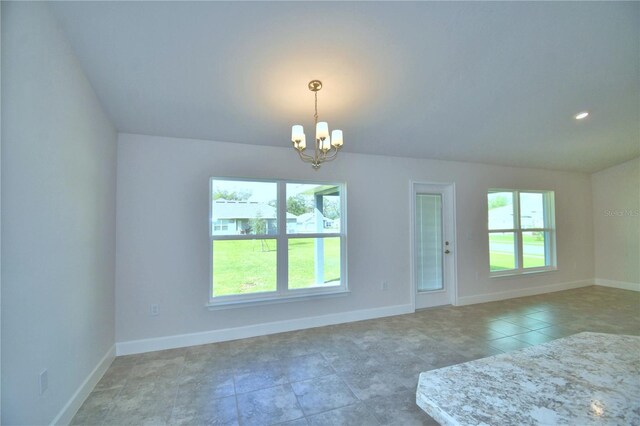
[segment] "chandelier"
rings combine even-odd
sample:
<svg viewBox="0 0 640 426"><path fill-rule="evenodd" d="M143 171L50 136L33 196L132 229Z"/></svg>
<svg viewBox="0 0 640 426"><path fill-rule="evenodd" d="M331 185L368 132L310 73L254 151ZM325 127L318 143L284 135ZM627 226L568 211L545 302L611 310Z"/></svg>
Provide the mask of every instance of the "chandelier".
<svg viewBox="0 0 640 426"><path fill-rule="evenodd" d="M318 117L317 98L318 92L322 87L322 82L318 80L311 80L308 85L310 91L314 92L315 100L315 110L314 119L316 130L314 148L312 155L306 153L306 138L302 124L292 126L292 141L294 149L297 151L302 161L310 163L315 170L319 169L322 163L328 161L334 160L343 144L343 135L341 130L333 130L329 136L328 122L318 122Z"/></svg>

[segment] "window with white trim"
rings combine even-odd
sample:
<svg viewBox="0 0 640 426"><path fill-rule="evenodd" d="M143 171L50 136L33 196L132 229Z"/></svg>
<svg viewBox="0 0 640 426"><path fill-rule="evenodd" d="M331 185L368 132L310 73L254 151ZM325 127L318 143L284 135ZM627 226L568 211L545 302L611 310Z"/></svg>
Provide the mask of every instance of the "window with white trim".
<svg viewBox="0 0 640 426"><path fill-rule="evenodd" d="M527 191L496 189L490 189L488 193L488 230L490 269L490 276L508 275L555 270L557 266L555 250L556 246L554 200L554 191Z"/></svg>
<svg viewBox="0 0 640 426"><path fill-rule="evenodd" d="M210 305L259 301L345 292L347 288L345 276L346 250L345 185L341 183L303 182L279 180L265 180L229 178L210 178L210 224L211 270Z"/></svg>

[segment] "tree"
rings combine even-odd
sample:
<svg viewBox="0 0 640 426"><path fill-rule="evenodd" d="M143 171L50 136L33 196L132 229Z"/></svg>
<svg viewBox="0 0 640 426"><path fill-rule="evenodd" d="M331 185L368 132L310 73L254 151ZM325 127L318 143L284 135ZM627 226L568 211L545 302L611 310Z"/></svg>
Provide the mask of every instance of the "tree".
<svg viewBox="0 0 640 426"><path fill-rule="evenodd" d="M262 215L260 211L257 211L255 217L250 220L250 224L253 234L258 235L265 235L267 232L267 225L266 220L262 218ZM267 240L261 239L261 251L266 252L270 251L270 249Z"/></svg>
<svg viewBox="0 0 640 426"><path fill-rule="evenodd" d="M252 193L249 191L231 191L225 190L218 188L216 188L212 195L213 200L223 199L225 200L242 201L246 201L251 197Z"/></svg>
<svg viewBox="0 0 640 426"><path fill-rule="evenodd" d="M324 209L323 215L327 218L333 220L337 220L340 216L340 212L339 197L330 197L326 196L328 197L324 197L323 205Z"/></svg>
<svg viewBox="0 0 640 426"><path fill-rule="evenodd" d="M500 207L505 206L509 203L506 197L499 195L489 200L488 205L488 209L492 209Z"/></svg>
<svg viewBox="0 0 640 426"><path fill-rule="evenodd" d="M262 214L259 210L256 214L256 217L251 219L250 222L250 226L252 230L252 233L256 235L262 235L266 234L267 229L266 228L266 221L262 218Z"/></svg>
<svg viewBox="0 0 640 426"><path fill-rule="evenodd" d="M305 213L313 212L313 206L309 199L301 194L296 195L288 197L287 202L287 212L295 215L299 216Z"/></svg>

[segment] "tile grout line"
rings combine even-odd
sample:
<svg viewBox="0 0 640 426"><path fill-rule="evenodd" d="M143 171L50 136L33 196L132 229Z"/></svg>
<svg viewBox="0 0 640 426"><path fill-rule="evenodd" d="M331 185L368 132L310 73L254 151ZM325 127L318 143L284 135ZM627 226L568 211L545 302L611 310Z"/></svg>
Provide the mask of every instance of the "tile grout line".
<svg viewBox="0 0 640 426"><path fill-rule="evenodd" d="M182 374L186 367L186 352L184 356L183 355L183 360L182 365L176 377L176 388L170 413L169 412L169 417L166 424L170 424L174 413L177 400L177 397L180 390L181 385L180 380Z"/></svg>
<svg viewBox="0 0 640 426"><path fill-rule="evenodd" d="M234 389L234 396L236 407L236 411L237 421L239 426L243 426L242 425L239 406L238 399L238 395L236 387L235 369L236 368L232 369L232 377Z"/></svg>
<svg viewBox="0 0 640 426"><path fill-rule="evenodd" d="M116 394L113 399L113 403L107 411L104 418L101 423L101 426L105 426L110 414L112 413L115 407L115 402L118 398L129 381L130 376L132 373L132 371L128 371L130 372L127 374L123 384L120 388ZM135 361L131 369L132 370L139 362L140 361Z"/></svg>

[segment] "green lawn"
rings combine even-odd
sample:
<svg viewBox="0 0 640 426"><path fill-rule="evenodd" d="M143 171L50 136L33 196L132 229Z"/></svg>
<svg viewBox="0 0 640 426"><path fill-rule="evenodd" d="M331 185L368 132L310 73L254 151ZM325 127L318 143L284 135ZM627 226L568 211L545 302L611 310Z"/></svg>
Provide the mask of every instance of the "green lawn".
<svg viewBox="0 0 640 426"><path fill-rule="evenodd" d="M498 271L505 270L514 269L514 255L500 252L495 252L490 252L490 271Z"/></svg>
<svg viewBox="0 0 640 426"><path fill-rule="evenodd" d="M513 253L499 250L492 250L490 253L490 271L497 271L514 269L514 257ZM527 268L545 266L545 259L543 255L529 254L525 253L523 257L524 267ZM544 246L544 240L540 237L533 235L523 235L523 243L525 251L527 247L537 247ZM513 238L508 235L490 235L490 242L498 243L513 244Z"/></svg>
<svg viewBox="0 0 640 426"><path fill-rule="evenodd" d="M276 291L276 240L244 240L214 241L213 251L214 271L213 279L215 296ZM315 286L314 261L315 239L309 238L289 239L289 288L306 288ZM338 284L340 279L340 238L324 238L324 281L326 285ZM490 256L490 271L513 269L514 262L512 254L500 251L491 251ZM524 255L525 267L545 266L544 256ZM524 236L524 245L543 246L544 242L532 236ZM507 236L494 235L490 237L492 242L509 243L513 241Z"/></svg>
<svg viewBox="0 0 640 426"><path fill-rule="evenodd" d="M213 241L213 274L214 296L263 292L276 290L276 240L229 240L227 241ZM289 288L307 288L315 285L314 263L315 239L307 238L289 239ZM340 277L340 238L324 238L324 281L325 285L338 284Z"/></svg>
<svg viewBox="0 0 640 426"><path fill-rule="evenodd" d="M315 260L315 239L303 238L305 239L289 239L289 288L307 288L315 285L315 274L314 270ZM338 285L340 278L340 240L337 236L333 238L324 238L324 282L328 285Z"/></svg>
<svg viewBox="0 0 640 426"><path fill-rule="evenodd" d="M503 270L514 269L514 261L513 256L505 253L497 252L491 252L490 255L490 271L499 271ZM545 266L545 261L544 257L538 256L524 256L524 264L526 268L534 267L538 267Z"/></svg>

